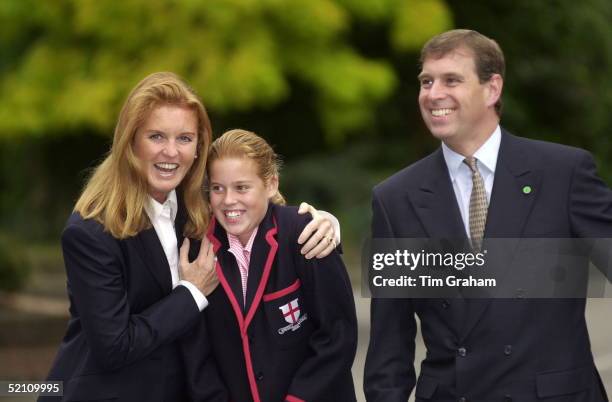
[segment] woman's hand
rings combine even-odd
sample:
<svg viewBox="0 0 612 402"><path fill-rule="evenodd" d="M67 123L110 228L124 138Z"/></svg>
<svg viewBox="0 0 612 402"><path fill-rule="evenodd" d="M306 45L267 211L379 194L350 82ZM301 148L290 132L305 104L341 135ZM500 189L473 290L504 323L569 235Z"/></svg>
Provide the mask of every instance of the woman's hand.
<svg viewBox="0 0 612 402"><path fill-rule="evenodd" d="M185 280L195 285L206 297L216 288L219 283L215 268L215 257L212 244L205 236L201 243L199 253L195 260L190 263L188 259L189 245L190 243L188 238L185 238L179 252L179 270L180 278Z"/></svg>
<svg viewBox="0 0 612 402"><path fill-rule="evenodd" d="M340 226L338 221L334 216L327 212L323 211L319 211L307 203L304 202L300 204L298 214L310 213L313 217L312 221L308 223L298 238L298 243L303 245L301 252L307 259L311 259L312 257L321 258L325 257L331 253L340 242Z"/></svg>

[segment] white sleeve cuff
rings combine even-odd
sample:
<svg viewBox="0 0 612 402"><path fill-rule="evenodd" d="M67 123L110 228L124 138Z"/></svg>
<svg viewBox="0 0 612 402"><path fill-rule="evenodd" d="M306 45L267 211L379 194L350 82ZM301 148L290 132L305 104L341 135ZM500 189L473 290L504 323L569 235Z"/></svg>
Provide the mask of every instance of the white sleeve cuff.
<svg viewBox="0 0 612 402"><path fill-rule="evenodd" d="M179 280L176 286L182 285L186 287L190 291L199 310L199 311L203 311L208 305L208 300L200 290L194 285L190 282L185 280Z"/></svg>

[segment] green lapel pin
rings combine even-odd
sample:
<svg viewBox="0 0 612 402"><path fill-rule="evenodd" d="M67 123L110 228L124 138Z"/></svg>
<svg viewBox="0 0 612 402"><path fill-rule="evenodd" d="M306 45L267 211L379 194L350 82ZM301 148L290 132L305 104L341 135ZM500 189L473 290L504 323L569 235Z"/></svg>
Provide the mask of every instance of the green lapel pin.
<svg viewBox="0 0 612 402"><path fill-rule="evenodd" d="M522 188L522 192L527 195L528 193L529 195L532 191L532 187L530 186L525 186Z"/></svg>

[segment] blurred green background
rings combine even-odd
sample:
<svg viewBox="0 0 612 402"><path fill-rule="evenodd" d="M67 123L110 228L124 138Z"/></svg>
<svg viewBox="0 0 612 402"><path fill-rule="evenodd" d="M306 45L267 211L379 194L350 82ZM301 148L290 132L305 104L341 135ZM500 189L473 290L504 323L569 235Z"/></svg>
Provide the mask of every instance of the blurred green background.
<svg viewBox="0 0 612 402"><path fill-rule="evenodd" d="M53 298L65 301L63 269L58 236L88 173L108 150L116 117L129 90L148 73L172 70L185 78L201 96L210 113L215 134L237 127L253 130L267 139L286 160L280 187L292 204L305 200L340 217L348 265L357 279L359 245L368 232L370 190L375 183L432 151L439 144L430 137L420 118L417 103L418 52L425 41L434 34L454 27L475 29L497 40L506 54L507 63L502 124L515 134L582 147L594 153L602 177L612 183L612 3L608 0L471 0L154 0L1 0L0 7L0 288L5 290L0 299L0 319L22 321L9 307L28 311L29 295L37 305L53 306ZM0 346L15 342L38 344L31 332L63 330L63 326L40 319L36 327L1 332ZM66 316L61 303L57 315Z"/></svg>

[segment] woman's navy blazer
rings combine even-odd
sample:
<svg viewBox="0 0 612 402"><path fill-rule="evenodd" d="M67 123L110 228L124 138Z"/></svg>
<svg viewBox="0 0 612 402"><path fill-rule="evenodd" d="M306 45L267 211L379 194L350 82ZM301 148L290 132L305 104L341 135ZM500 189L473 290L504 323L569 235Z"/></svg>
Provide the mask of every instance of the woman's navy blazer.
<svg viewBox="0 0 612 402"><path fill-rule="evenodd" d="M48 380L63 380L63 398L40 398L46 400L79 401L83 400L146 401L220 400L227 401L212 360L207 358L206 344L198 343L199 359L184 358L191 353L195 330L202 337L206 337L205 323L189 290L182 285L172 289L171 275L168 262L154 228L147 229L135 236L121 240L115 238L96 221L82 218L78 213L73 213L68 220L62 236L62 245L67 275L67 287L70 304L70 317L67 330L51 369ZM181 245L185 216L184 209L180 205L175 224L178 240ZM195 386L196 379L201 388Z"/></svg>

